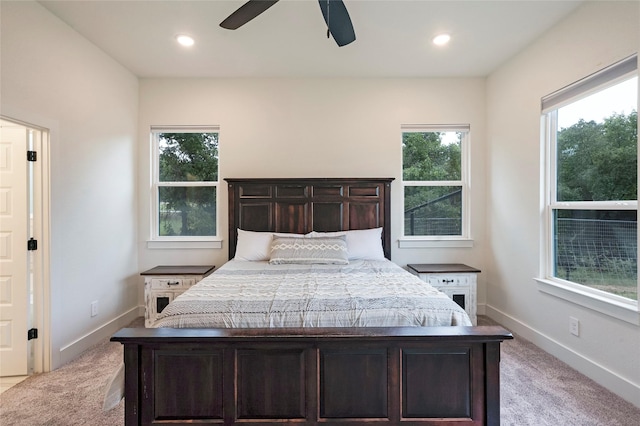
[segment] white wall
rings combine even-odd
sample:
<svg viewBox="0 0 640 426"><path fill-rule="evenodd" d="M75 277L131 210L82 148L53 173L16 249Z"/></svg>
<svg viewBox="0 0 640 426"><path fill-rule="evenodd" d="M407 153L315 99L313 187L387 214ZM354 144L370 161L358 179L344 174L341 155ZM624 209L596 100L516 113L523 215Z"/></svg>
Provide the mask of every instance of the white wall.
<svg viewBox="0 0 640 426"><path fill-rule="evenodd" d="M484 228L484 155L485 113L484 78L473 79L141 79L140 86L139 156L140 226L139 230L140 268L148 268L161 263L178 264L212 263L219 266L228 259L226 189L224 180L222 184L220 233L225 242L222 249L188 250L147 249L150 221L149 187L150 183L149 132L151 125L220 125L220 178L271 177L393 177L392 216L395 220L392 231L392 258L396 263L465 262L482 269L486 247ZM401 124L454 124L469 123L471 127L471 143L473 195L471 205L474 248L400 249L396 243L402 232L403 208L401 194ZM484 303L483 276L479 274L480 302Z"/></svg>
<svg viewBox="0 0 640 426"><path fill-rule="evenodd" d="M51 258L50 281L51 307L49 320L52 346L51 365L55 368L75 356L100 337L106 337L130 317L138 315L136 234L137 212L136 200L138 82L136 77L35 2L2 2L1 7L1 115L49 128L51 135L50 145L51 241L41 243L50 245ZM91 301L99 301L99 315L90 317Z"/></svg>
<svg viewBox="0 0 640 426"><path fill-rule="evenodd" d="M486 264L487 296L487 313L640 407L640 327L541 292L533 278L540 276L541 196L543 189L541 176L540 101L542 97L638 51L640 44L640 2L611 2L587 2L565 20L490 76L487 81L487 189L491 202L487 204L487 227L490 255ZM579 318L581 327L579 338L569 334L569 316Z"/></svg>

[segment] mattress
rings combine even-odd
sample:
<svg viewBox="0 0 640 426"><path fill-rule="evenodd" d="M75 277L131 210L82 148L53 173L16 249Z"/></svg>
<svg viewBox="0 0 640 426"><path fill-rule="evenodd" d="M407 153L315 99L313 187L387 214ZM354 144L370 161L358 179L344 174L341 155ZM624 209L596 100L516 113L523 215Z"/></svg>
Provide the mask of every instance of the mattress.
<svg viewBox="0 0 640 426"><path fill-rule="evenodd" d="M465 311L444 294L389 260L351 260L348 265L300 264L273 265L265 261L252 262L232 260L173 300L158 317L152 327L191 328L259 328L282 327L388 327L411 326L472 326L471 321Z"/></svg>

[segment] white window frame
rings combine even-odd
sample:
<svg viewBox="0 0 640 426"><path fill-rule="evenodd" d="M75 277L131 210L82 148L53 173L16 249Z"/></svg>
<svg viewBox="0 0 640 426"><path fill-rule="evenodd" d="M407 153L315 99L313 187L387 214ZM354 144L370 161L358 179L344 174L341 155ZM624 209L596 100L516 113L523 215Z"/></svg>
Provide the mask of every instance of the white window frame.
<svg viewBox="0 0 640 426"><path fill-rule="evenodd" d="M159 139L157 135L161 133L217 133L220 139L220 126L152 126L150 133L150 150L151 168L150 197L150 238L147 242L147 248L175 249L188 248L222 248L222 240L220 236L220 192L219 188L220 174L218 169L218 181L159 182ZM216 236L159 236L159 188L171 186L216 187Z"/></svg>
<svg viewBox="0 0 640 426"><path fill-rule="evenodd" d="M447 181L409 181L401 180L402 190L402 212L400 216L402 235L398 243L400 248L457 247L473 247L473 241L471 235L470 206L470 143L471 133L469 124L409 124L401 126L401 133L459 132L463 134L461 141L461 180ZM404 200L405 188L411 186L423 186L427 187L440 186L460 186L462 190L461 200L462 204L461 219L461 235L416 236L412 235L405 235L404 216ZM403 165L401 162L401 179L403 175L402 171Z"/></svg>
<svg viewBox="0 0 640 426"><path fill-rule="evenodd" d="M638 206L637 200L611 201L581 201L561 202L557 201L556 151L557 137L557 109L613 86L638 74L637 65L637 56L634 55L543 98L541 110L541 142L544 148L544 179L545 185L542 202L543 218L541 239L540 268L539 276L536 280L540 291L636 325L640 325L640 311L638 302L633 300L577 283L562 279L554 276L555 255L553 242L554 238L554 210L637 210Z"/></svg>

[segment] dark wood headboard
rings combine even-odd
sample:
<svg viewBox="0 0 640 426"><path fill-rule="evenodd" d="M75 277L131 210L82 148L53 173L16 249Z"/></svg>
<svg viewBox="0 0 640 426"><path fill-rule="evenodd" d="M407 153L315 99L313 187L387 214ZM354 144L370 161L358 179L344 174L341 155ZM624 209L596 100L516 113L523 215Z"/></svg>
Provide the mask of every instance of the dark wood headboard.
<svg viewBox="0 0 640 426"><path fill-rule="evenodd" d="M224 178L228 183L229 233L229 259L233 258L235 254L238 228L245 230L290 233L307 233L313 231L324 232L373 228L382 227L382 243L386 259L391 259L390 214L390 189L392 178L270 178L246 179Z"/></svg>

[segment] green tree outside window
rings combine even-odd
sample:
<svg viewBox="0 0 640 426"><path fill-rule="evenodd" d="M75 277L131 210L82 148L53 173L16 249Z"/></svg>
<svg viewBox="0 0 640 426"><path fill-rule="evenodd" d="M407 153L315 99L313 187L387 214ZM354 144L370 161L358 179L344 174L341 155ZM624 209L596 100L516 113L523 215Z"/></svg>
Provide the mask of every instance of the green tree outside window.
<svg viewBox="0 0 640 426"><path fill-rule="evenodd" d="M444 236L460 236L462 232L462 160L461 156L462 132L403 132L403 182L418 182L418 184L405 185L404 191L405 209L405 235Z"/></svg>
<svg viewBox="0 0 640 426"><path fill-rule="evenodd" d="M218 133L158 133L158 195L159 209L158 232L159 236L216 236L216 198L218 175Z"/></svg>

